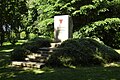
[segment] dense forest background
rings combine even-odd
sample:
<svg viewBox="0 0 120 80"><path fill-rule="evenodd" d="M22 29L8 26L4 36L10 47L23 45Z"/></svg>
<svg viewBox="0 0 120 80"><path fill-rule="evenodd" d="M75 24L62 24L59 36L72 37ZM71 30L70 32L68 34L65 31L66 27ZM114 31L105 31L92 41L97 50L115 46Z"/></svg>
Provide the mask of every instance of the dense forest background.
<svg viewBox="0 0 120 80"><path fill-rule="evenodd" d="M120 0L64 0L66 1L60 0L0 0L0 42L2 46L3 41L7 41L8 39L11 43L15 44L16 40L21 38L21 35L27 35L23 38L25 39L29 39L31 33L38 35L47 36L51 38L53 38L54 16L57 15L68 15L72 16L73 21L74 25L74 30L73 28L74 35L73 33L74 38L89 37L98 38L105 43L105 44L114 48L120 48L120 4Z"/></svg>

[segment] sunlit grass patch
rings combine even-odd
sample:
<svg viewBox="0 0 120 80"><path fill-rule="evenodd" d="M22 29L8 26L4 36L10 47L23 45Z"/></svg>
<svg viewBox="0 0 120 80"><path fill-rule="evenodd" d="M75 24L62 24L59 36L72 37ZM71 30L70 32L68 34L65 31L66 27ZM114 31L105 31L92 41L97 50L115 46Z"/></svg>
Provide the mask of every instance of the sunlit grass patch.
<svg viewBox="0 0 120 80"><path fill-rule="evenodd" d="M11 43L9 42L5 42L4 41L3 46L11 45Z"/></svg>
<svg viewBox="0 0 120 80"><path fill-rule="evenodd" d="M104 67L120 67L120 62L112 62L114 63L109 63L104 65Z"/></svg>
<svg viewBox="0 0 120 80"><path fill-rule="evenodd" d="M18 40L18 42L14 45L13 45L9 42L5 42L4 41L3 46L0 47L0 52L11 52L15 47L19 46L28 41L29 40Z"/></svg>
<svg viewBox="0 0 120 80"><path fill-rule="evenodd" d="M9 42L4 42L2 47L1 45L0 48L0 67L5 67L9 66L11 60L10 59L10 55L12 50L13 52L13 49L19 46L25 42L27 42L27 40L18 40L18 42L14 45L13 45Z"/></svg>
<svg viewBox="0 0 120 80"><path fill-rule="evenodd" d="M45 67L41 69L32 69L30 70L36 74L49 73L51 73L55 71L53 68Z"/></svg>
<svg viewBox="0 0 120 80"><path fill-rule="evenodd" d="M20 45L28 41L29 40L18 40L16 43L16 45ZM4 41L3 46L13 45L9 42L5 42Z"/></svg>
<svg viewBox="0 0 120 80"><path fill-rule="evenodd" d="M15 44L17 45L22 44L28 41L29 40L17 40L19 41Z"/></svg>
<svg viewBox="0 0 120 80"><path fill-rule="evenodd" d="M8 49L4 50L1 50L0 52L10 52L14 50L12 49Z"/></svg>

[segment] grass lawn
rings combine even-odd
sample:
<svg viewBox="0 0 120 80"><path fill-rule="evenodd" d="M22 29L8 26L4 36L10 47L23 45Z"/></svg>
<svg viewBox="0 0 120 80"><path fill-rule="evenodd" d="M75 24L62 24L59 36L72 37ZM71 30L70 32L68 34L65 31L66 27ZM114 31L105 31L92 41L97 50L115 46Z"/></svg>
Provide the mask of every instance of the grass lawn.
<svg viewBox="0 0 120 80"><path fill-rule="evenodd" d="M11 46L10 44L6 43L5 44L3 47L0 47L0 80L120 80L120 67L82 67L73 69L71 68L48 68L46 67L42 69L33 69L25 70L13 68L9 67L10 61L11 63L10 58L10 53L14 47L19 46L19 44L18 44L15 46Z"/></svg>

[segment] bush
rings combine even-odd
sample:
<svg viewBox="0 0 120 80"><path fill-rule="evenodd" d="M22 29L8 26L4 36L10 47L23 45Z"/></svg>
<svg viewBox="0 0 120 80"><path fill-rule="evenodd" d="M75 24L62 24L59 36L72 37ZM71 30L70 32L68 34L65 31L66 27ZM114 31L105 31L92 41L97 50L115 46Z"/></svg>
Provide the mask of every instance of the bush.
<svg viewBox="0 0 120 80"><path fill-rule="evenodd" d="M24 44L23 43L23 47L31 51L32 52L36 52L40 49L38 48L45 47L50 47L51 45L50 44L51 40L47 38L43 38L37 37L33 39Z"/></svg>
<svg viewBox="0 0 120 80"><path fill-rule="evenodd" d="M31 40L33 44L34 44L39 47L50 47L51 45L49 44L53 41L52 40L48 38L37 37Z"/></svg>
<svg viewBox="0 0 120 80"><path fill-rule="evenodd" d="M32 33L29 34L29 39L33 39L37 37L39 35Z"/></svg>
<svg viewBox="0 0 120 80"><path fill-rule="evenodd" d="M20 39L25 39L26 35L25 31L24 31L20 33Z"/></svg>
<svg viewBox="0 0 120 80"><path fill-rule="evenodd" d="M34 53L36 53L39 49L40 48L34 45L30 44L28 45L22 46L26 49L29 50Z"/></svg>
<svg viewBox="0 0 120 80"><path fill-rule="evenodd" d="M24 61L28 54L30 54L30 51L25 49L21 47L17 47L19 48L16 48L12 51L11 56L11 60L16 61Z"/></svg>
<svg viewBox="0 0 120 80"><path fill-rule="evenodd" d="M111 48L105 45L101 42L101 43L94 39L90 38L83 38L79 39L70 39L63 42L58 48L61 48L57 50L56 50L54 54L52 55L48 61L48 65L55 66L71 66L69 65L76 66L87 66L96 65L100 65L111 62L116 61L118 61L120 59L120 55L115 51Z"/></svg>

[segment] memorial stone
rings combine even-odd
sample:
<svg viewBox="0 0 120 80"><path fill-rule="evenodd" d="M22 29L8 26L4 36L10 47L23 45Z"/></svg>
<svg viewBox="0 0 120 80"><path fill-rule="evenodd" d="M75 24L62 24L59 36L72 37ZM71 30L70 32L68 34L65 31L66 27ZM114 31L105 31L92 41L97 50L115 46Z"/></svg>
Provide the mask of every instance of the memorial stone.
<svg viewBox="0 0 120 80"><path fill-rule="evenodd" d="M68 38L72 38L73 22L72 19L69 15L62 15L58 16L55 16L54 19L54 37L56 42L62 42L68 39Z"/></svg>

